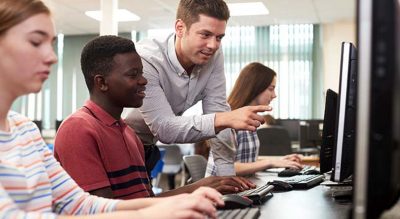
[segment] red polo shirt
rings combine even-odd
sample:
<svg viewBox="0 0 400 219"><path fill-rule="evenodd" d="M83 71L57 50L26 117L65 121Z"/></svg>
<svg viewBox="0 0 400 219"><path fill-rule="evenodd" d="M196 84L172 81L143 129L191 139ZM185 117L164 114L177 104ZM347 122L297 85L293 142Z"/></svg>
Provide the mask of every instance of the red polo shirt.
<svg viewBox="0 0 400 219"><path fill-rule="evenodd" d="M149 180L144 163L144 149L142 144L133 129L126 125L122 119L116 120L105 111L89 99L84 106L65 120L60 127L56 135L54 151L56 158L76 182L86 191L91 191L106 187L111 187L115 198L124 199L128 199L152 196Z"/></svg>

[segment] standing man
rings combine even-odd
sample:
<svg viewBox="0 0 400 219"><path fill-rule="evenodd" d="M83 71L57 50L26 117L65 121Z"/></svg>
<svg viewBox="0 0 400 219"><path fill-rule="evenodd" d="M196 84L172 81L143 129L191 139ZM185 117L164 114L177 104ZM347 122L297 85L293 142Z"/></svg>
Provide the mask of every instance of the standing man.
<svg viewBox="0 0 400 219"><path fill-rule="evenodd" d="M164 143L182 143L195 142L210 138L211 152L217 167L216 175L235 175L234 162L236 143L231 129L248 130L255 131L258 126L264 122L263 117L256 113L263 111L270 110L270 106L255 106L245 107L232 111L226 101L226 87L224 71L224 61L222 52L220 48L221 41L225 34L226 25L229 18L229 10L224 0L181 0L178 7L175 25L175 33L170 35L165 41L149 40L142 41L138 45L138 52L142 58L144 76L148 81L146 96L143 105L139 110L135 109L127 116L126 122L136 130L144 144L154 144L158 140ZM202 100L203 115L181 116L186 110L198 102Z"/></svg>

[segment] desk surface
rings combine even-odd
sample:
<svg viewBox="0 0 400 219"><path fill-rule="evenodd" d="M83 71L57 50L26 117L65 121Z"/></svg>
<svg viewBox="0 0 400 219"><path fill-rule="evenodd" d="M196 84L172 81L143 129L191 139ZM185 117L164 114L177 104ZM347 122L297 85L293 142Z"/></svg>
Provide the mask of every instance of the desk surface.
<svg viewBox="0 0 400 219"><path fill-rule="evenodd" d="M348 218L349 212L351 208L351 203L347 201L345 202L341 202L331 197L327 187L320 185L307 190L295 190L284 192L274 192L273 197L260 206L261 214L260 218L276 219L295 218L320 219L322 218L327 219ZM271 180L277 178L275 174L265 172L261 172L250 178L255 183L258 185L262 185Z"/></svg>

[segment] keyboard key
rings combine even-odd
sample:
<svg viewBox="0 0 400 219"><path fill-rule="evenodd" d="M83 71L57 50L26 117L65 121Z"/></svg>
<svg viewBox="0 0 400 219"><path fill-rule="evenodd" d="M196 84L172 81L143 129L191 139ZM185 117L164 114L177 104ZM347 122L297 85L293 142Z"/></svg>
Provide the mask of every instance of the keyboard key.
<svg viewBox="0 0 400 219"><path fill-rule="evenodd" d="M217 213L217 217L220 219L257 219L260 215L260 210L257 208L246 208L242 209L224 210L218 210Z"/></svg>

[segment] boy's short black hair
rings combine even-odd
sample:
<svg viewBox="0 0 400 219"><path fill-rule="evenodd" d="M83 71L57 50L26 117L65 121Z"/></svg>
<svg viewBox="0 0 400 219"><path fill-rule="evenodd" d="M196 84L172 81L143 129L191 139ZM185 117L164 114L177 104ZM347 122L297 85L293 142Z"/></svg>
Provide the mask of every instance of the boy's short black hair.
<svg viewBox="0 0 400 219"><path fill-rule="evenodd" d="M123 53L136 52L135 46L132 40L116 36L108 35L104 36L97 37L86 44L82 51L81 56L81 67L88 89L91 94L94 84L94 76L98 74L106 76L110 73L113 67L114 63L113 59L115 55Z"/></svg>

